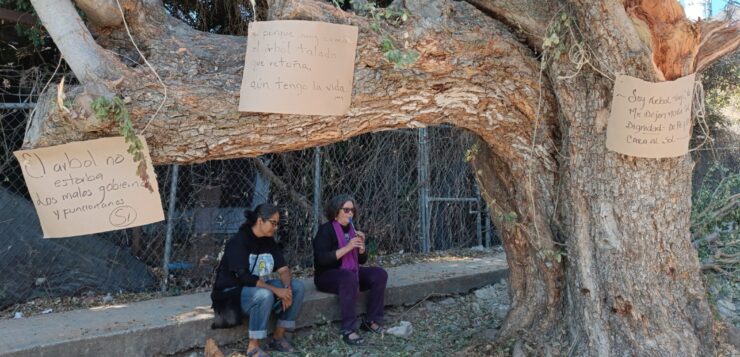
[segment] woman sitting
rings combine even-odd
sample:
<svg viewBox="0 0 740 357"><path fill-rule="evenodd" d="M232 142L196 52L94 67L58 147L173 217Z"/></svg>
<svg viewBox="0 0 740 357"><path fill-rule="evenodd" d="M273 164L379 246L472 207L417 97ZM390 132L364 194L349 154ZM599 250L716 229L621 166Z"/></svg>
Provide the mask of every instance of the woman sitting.
<svg viewBox="0 0 740 357"><path fill-rule="evenodd" d="M357 316L355 307L360 291L369 290L367 301L367 314L361 325L364 331L382 332L384 297L387 280L387 272L380 267L359 267L367 261L367 253L365 245L366 236L363 232L355 231L352 220L356 212L354 199L348 195L339 195L330 200L325 209L326 217L331 220L320 226L313 241L315 274L314 280L317 290L339 295L340 311L342 320L341 329L344 341L351 345L359 345L365 342L357 332Z"/></svg>
<svg viewBox="0 0 740 357"><path fill-rule="evenodd" d="M290 270L284 258L282 250L272 238L278 226L279 216L278 208L269 203L263 203L251 211L245 211L246 222L242 225L237 234L228 241L218 267L214 289L211 295L216 316L213 328L223 328L241 324L241 313L249 316L249 343L247 351L247 357L263 357L268 356L260 347L260 339L267 338L267 326L271 311L275 310L278 318L277 325L269 345L273 349L285 352L296 351L284 336L286 329L293 329L303 301L304 289L302 282L291 280ZM280 279L266 280L273 271L278 271Z"/></svg>

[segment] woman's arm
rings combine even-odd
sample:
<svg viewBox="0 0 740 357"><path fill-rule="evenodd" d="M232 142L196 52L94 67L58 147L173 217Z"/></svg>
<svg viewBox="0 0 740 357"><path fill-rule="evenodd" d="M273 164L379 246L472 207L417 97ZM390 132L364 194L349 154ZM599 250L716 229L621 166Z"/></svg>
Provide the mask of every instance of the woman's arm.
<svg viewBox="0 0 740 357"><path fill-rule="evenodd" d="M314 253L317 264L321 266L332 265L342 256L347 253L338 255L339 250L341 249L333 250L331 238L326 231L325 226L322 226L317 232L313 242Z"/></svg>

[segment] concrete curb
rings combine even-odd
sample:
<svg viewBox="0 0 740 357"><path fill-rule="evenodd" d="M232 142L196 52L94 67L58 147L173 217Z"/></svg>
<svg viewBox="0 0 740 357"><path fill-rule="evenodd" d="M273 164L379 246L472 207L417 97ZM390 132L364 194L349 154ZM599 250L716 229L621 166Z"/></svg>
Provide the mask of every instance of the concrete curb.
<svg viewBox="0 0 740 357"><path fill-rule="evenodd" d="M210 326L213 315L208 292L99 308L0 321L0 356L55 356L151 356L157 354L171 354L204 345L207 338L213 338L220 345L231 343L247 336L246 324L237 328L223 330L211 330ZM386 305L413 304L433 294L448 294L461 293L498 282L509 274L505 258L502 254L497 256L480 258L464 258L401 266L388 269L389 281L386 293ZM316 291L311 279L302 279L307 289L303 308L297 323L298 328L339 319L338 300L336 296ZM357 310L364 311L364 293Z"/></svg>

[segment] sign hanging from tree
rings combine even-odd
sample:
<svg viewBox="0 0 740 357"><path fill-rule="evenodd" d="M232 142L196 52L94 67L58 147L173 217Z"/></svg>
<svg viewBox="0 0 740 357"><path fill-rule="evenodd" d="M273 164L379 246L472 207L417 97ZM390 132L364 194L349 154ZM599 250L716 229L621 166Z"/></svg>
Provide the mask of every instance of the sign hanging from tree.
<svg viewBox="0 0 740 357"><path fill-rule="evenodd" d="M355 52L358 34L358 27L310 21L292 21L279 21L253 22L249 24L247 49L240 95L239 111L313 115L345 115L349 109L351 101Z"/></svg>
<svg viewBox="0 0 740 357"><path fill-rule="evenodd" d="M24 150L13 152L20 164L30 196L36 208L45 238L58 238L90 234L139 226L164 220L164 216L156 180L145 139L141 137L151 191L137 174L137 164L128 150L129 146L122 137L111 137L30 150Z"/></svg>
<svg viewBox="0 0 740 357"><path fill-rule="evenodd" d="M654 83L623 75L618 75L615 81L610 115L608 123L606 145L608 149L624 154L638 157L651 158L675 157L684 155L688 152L691 124L691 111L694 83L694 74L671 81Z"/></svg>

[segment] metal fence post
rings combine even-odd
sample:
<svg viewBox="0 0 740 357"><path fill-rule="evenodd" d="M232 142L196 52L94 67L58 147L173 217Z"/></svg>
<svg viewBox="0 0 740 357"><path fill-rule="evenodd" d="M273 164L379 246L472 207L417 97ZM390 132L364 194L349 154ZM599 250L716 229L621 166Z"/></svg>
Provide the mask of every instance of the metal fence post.
<svg viewBox="0 0 740 357"><path fill-rule="evenodd" d="M419 128L418 137L418 147L419 151L418 160L418 170L420 225L420 236L422 252L430 252L429 221L429 175L428 168L429 164L428 151L428 136L427 127Z"/></svg>
<svg viewBox="0 0 740 357"><path fill-rule="evenodd" d="M251 204L249 205L249 209L252 210L256 208L260 203L268 202L270 191L271 182L261 171L256 171L254 179L254 194L252 195ZM271 159L263 156L253 159L259 161L258 164L260 163L269 170L269 166L271 162Z"/></svg>
<svg viewBox="0 0 740 357"><path fill-rule="evenodd" d="M482 219L481 215L483 210L482 208L480 191L477 185L475 187L476 200L475 198L476 211L476 215L475 219L476 223L476 230L477 246L483 246L482 223Z"/></svg>
<svg viewBox="0 0 740 357"><path fill-rule="evenodd" d="M319 226L321 222L320 217L321 188L321 152L319 147L314 147L314 171L313 214L313 226L311 232L311 236L307 239L312 239L316 235Z"/></svg>
<svg viewBox="0 0 740 357"><path fill-rule="evenodd" d="M168 283L169 267L171 251L173 228L175 216L177 187L179 165L173 164L171 167L171 185L168 206L168 214L166 232L166 237L163 261L163 270L164 276L160 287L162 291L166 291Z"/></svg>
<svg viewBox="0 0 740 357"><path fill-rule="evenodd" d="M485 245L487 248L491 248L491 243L492 245L491 238L491 223L490 210L487 204L486 203L484 212L485 214L485 218L484 222L485 226Z"/></svg>

